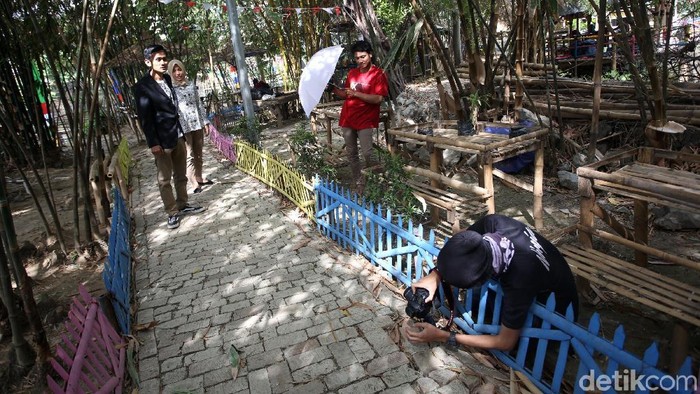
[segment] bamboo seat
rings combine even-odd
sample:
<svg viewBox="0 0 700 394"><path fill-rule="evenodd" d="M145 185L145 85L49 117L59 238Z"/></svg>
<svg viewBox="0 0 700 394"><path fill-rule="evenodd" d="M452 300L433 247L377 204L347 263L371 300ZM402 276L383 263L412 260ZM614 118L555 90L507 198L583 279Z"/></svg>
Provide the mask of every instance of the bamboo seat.
<svg viewBox="0 0 700 394"><path fill-rule="evenodd" d="M574 274L600 286L608 289L653 309L700 328L700 289L693 286L665 276L648 269L627 262L593 249L586 248L576 245L567 245L558 247L570 266Z"/></svg>
<svg viewBox="0 0 700 394"><path fill-rule="evenodd" d="M469 198L452 192L437 188L413 179L409 179L405 181L412 189L414 196L427 204L446 211L446 223L434 223L450 229L454 235L461 227L460 220L465 219L471 216L479 216L487 213L488 207L484 204L483 200L476 197Z"/></svg>

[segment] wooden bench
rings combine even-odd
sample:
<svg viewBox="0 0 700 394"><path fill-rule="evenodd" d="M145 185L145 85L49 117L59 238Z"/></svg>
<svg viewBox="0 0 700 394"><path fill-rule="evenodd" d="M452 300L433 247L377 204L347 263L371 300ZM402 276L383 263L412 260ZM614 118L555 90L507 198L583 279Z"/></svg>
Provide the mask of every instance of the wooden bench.
<svg viewBox="0 0 700 394"><path fill-rule="evenodd" d="M649 246L649 204L672 207L691 213L700 213L700 175L685 169L700 164L700 155L687 153L643 147L619 153L596 162L578 168L580 205L579 244L588 249L593 248L592 236L596 236L633 249L635 253L635 265L630 268L646 273L648 256L653 256L677 265L700 271L700 263L679 255L669 248L668 252ZM601 193L609 193L626 197L633 200L632 222L634 227L629 229L598 203ZM671 352L671 360L672 370L677 370L687 354L689 331L684 324L677 324L674 329ZM669 308L655 301L646 303L662 312L698 327L697 314L691 315L694 319L675 316L684 309L681 305ZM689 291L698 291L685 285L673 283L685 290L680 296L671 294L667 289L657 289L658 296L676 297L675 302L680 303L688 299ZM595 228L596 217L618 234L612 234ZM696 299L691 305L697 312L700 308ZM673 162L673 167L666 166Z"/></svg>
<svg viewBox="0 0 700 394"><path fill-rule="evenodd" d="M582 277L595 284L610 290L646 306L693 325L700 326L700 289L650 270L616 258L599 251L575 245L566 245L559 247L575 275Z"/></svg>
<svg viewBox="0 0 700 394"><path fill-rule="evenodd" d="M589 247L569 244L558 247L571 267L573 273L583 280L578 283L585 286L593 284L612 291L673 318L675 323L671 340L670 365L673 372L679 369L688 353L689 334L688 325L700 327L700 288L666 276L644 267L625 261ZM574 228L579 230L579 237L584 234L589 237L596 236L606 241L632 248L638 252L654 256L665 261L693 269L698 269L699 263L638 243L608 232L578 224Z"/></svg>
<svg viewBox="0 0 700 394"><path fill-rule="evenodd" d="M419 200L437 209L431 211L431 223L448 232L455 233L461 229L460 220L487 213L488 207L484 202L488 197L489 193L486 189L458 181L429 170L407 166L403 168L410 174L424 177L429 180L430 184L414 179L407 179L406 183L412 188L414 196ZM462 195L444 189L441 185L446 185L457 191L464 192L468 195ZM442 223L439 216L439 210L446 211L446 223Z"/></svg>

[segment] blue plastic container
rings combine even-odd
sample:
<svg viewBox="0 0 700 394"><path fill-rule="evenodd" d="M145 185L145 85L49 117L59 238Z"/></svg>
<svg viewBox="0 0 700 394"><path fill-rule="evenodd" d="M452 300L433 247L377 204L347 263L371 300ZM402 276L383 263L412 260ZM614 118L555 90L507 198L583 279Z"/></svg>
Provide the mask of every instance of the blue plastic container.
<svg viewBox="0 0 700 394"><path fill-rule="evenodd" d="M510 136L511 128L506 126L503 127L499 126L491 125L487 125L485 126L484 127L484 132L486 133L502 135Z"/></svg>
<svg viewBox="0 0 700 394"><path fill-rule="evenodd" d="M494 167L506 173L513 174L519 172L534 162L535 152L528 152L502 161L495 164ZM526 119L521 119L519 123L516 126L518 130L513 130L513 128L509 126L486 125L484 128L484 132L495 134L507 135L510 137L516 137L528 133L535 124L533 121Z"/></svg>

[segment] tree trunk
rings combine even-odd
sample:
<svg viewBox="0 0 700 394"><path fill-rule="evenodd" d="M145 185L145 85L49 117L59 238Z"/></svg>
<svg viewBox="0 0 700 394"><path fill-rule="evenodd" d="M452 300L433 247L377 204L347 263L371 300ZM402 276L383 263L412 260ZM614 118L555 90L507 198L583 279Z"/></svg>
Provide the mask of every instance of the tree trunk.
<svg viewBox="0 0 700 394"><path fill-rule="evenodd" d="M12 289L12 285L6 257L1 242L0 245L0 297L6 308L11 329L12 337L12 344L15 353L18 366L24 370L34 365L35 359L35 354L29 343L25 340L24 332L17 309L14 300L14 295ZM6 195L0 195L0 205L7 204Z"/></svg>
<svg viewBox="0 0 700 394"><path fill-rule="evenodd" d="M652 118L651 122L654 126L661 127L667 123L664 94L664 90L662 84L662 77L659 73L655 57L655 48L645 2L637 0L631 0L631 11L635 21L633 29L637 38L641 54L648 72L653 97ZM659 148L667 148L665 142L664 134L647 127L645 133L648 145Z"/></svg>
<svg viewBox="0 0 700 394"><path fill-rule="evenodd" d="M15 280L20 291L21 297L23 302L25 313L34 333L34 339L38 347L38 353L40 362L43 368L46 364L51 354L50 346L48 342L40 316L37 309L30 280L23 265L20 260L19 255L19 248L16 237L14 224L11 211L9 205L4 197L6 193L4 182L0 182L0 234L5 251L0 251L0 255L5 255L19 276ZM5 176L4 171L0 165L0 179L4 180Z"/></svg>
<svg viewBox="0 0 700 394"><path fill-rule="evenodd" d="M452 90L453 96L459 103L457 110L457 117L461 120L467 120L468 108L469 110L468 100L454 65L450 60L445 47L436 31L435 25L430 17L424 13L422 5L416 0L411 0L411 4L414 11L419 19L424 19L426 23L423 26L429 39L433 47L433 51L443 67Z"/></svg>
<svg viewBox="0 0 700 394"><path fill-rule="evenodd" d="M525 48L525 26L524 17L526 6L526 0L517 0L516 25L517 34L516 41L516 49L515 74L517 79L514 109L514 118L516 122L519 120L520 115L523 105L523 88L521 80L523 73L523 68L522 66Z"/></svg>
<svg viewBox="0 0 700 394"><path fill-rule="evenodd" d="M588 148L588 152L587 161L592 164L595 159L595 154L598 136L600 103L602 75L602 63L604 40L606 33L605 25L601 25L599 28L596 47L596 53L593 80L594 89L593 92L593 111L590 132L590 140ZM604 20L607 7L607 0L600 0L600 5L598 13L598 20Z"/></svg>

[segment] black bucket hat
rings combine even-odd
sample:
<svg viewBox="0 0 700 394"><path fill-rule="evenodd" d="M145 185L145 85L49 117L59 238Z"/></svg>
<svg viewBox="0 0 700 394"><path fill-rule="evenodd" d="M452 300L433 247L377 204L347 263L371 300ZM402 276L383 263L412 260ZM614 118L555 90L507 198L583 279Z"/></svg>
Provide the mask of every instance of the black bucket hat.
<svg viewBox="0 0 700 394"><path fill-rule="evenodd" d="M465 230L455 235L447 241L439 253L437 260L437 268L443 280L451 285L465 289L475 287L480 285L487 281L493 274L492 259L490 248L487 244L482 235L472 230Z"/></svg>

